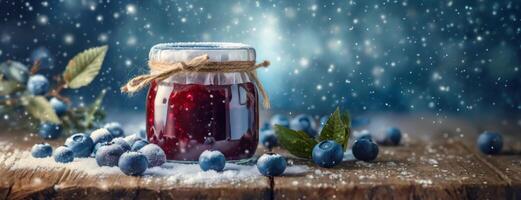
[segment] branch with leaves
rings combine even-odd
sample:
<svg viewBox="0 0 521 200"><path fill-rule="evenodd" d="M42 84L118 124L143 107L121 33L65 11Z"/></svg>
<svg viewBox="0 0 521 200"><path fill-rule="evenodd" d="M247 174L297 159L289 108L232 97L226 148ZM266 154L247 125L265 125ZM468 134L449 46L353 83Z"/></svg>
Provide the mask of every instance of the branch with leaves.
<svg viewBox="0 0 521 200"><path fill-rule="evenodd" d="M315 145L322 141L329 140L333 140L342 145L344 152L347 148L348 142L351 129L350 120L350 116L348 112L341 113L340 109L338 108L331 115L317 138L313 138L309 136L306 132L293 130L280 125L275 125L275 130L279 144L293 155L301 158L305 158L310 159L312 155L312 151Z"/></svg>
<svg viewBox="0 0 521 200"><path fill-rule="evenodd" d="M0 64L1 68L0 79L0 113L8 114L22 108L32 117L26 121L36 120L47 123L60 124L66 129L77 131L84 131L96 127L96 125L101 123L105 115L100 108L103 98L106 93L105 89L101 92L93 103L89 106L82 106L68 109L64 114L58 114L49 101L49 98L53 97L63 102L69 106L73 104L70 98L62 95L62 91L66 89L77 89L89 85L99 73L108 48L108 46L101 46L88 49L76 55L69 61L62 74L53 78L55 84L47 93L38 95L33 94L28 91L28 78L36 75L41 69L39 60L35 62L30 69L29 69L19 62L13 61L7 61Z"/></svg>

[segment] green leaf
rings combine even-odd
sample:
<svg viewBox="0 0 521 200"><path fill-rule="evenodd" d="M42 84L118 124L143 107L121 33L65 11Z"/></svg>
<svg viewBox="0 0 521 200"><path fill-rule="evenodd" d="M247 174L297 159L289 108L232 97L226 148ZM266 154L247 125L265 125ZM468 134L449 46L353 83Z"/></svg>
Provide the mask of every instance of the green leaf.
<svg viewBox="0 0 521 200"><path fill-rule="evenodd" d="M88 109L86 114L85 123L87 127L90 127L99 115L100 110L101 112L102 102L106 93L106 89L103 89L96 99L91 105Z"/></svg>
<svg viewBox="0 0 521 200"><path fill-rule="evenodd" d="M29 96L25 97L25 104L24 104L26 109L32 116L41 121L49 122L57 124L61 124L61 122L48 100L45 97L41 96Z"/></svg>
<svg viewBox="0 0 521 200"><path fill-rule="evenodd" d="M8 95L16 91L22 87L19 83L15 81L5 80L0 80L0 95L5 96L3 95Z"/></svg>
<svg viewBox="0 0 521 200"><path fill-rule="evenodd" d="M87 85L92 82L92 81L99 72L108 48L108 46L104 46L98 47L88 49L78 54L72 59L69 62L63 74L63 78L65 81L67 87L75 89Z"/></svg>
<svg viewBox="0 0 521 200"><path fill-rule="evenodd" d="M351 120L350 113L347 111L345 111L341 113L341 117L342 121L344 124L345 125L350 128L351 126Z"/></svg>
<svg viewBox="0 0 521 200"><path fill-rule="evenodd" d="M305 132L292 130L280 125L275 125L275 130L279 144L284 148L294 155L298 157L305 158L311 158L312 154L312 150L317 143L314 139L310 138Z"/></svg>
<svg viewBox="0 0 521 200"><path fill-rule="evenodd" d="M348 137L346 137L346 127L341 117L339 108L338 107L335 111L329 118L321 132L319 138L320 141L329 140L333 140L342 145L342 146L344 150L348 147L347 146Z"/></svg>

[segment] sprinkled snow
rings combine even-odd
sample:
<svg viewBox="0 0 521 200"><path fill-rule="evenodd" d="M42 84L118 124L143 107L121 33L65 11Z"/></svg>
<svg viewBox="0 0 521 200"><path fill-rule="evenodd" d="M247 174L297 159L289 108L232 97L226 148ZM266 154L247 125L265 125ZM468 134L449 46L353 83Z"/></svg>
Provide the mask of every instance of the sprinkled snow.
<svg viewBox="0 0 521 200"><path fill-rule="evenodd" d="M199 184L208 185L225 182L228 183L237 183L247 181L256 181L262 176L258 171L255 165L240 165L231 163L227 163L223 172L218 172L211 170L206 172L201 170L197 164L166 163L160 167L154 167L146 170L144 176L145 180L150 180L153 178L163 178L168 181L173 183L190 184ZM7 166L12 170L21 169L38 169L52 171L60 171L64 169L80 173L85 173L89 175L115 175L113 174L124 175L117 167L99 167L94 158L75 158L73 162L69 163L56 163L52 157L44 158L33 158L28 150L23 152L16 152L2 155L0 153L0 164ZM303 175L309 171L308 166L298 165L293 165L286 168L284 175ZM17 157L21 159L16 160Z"/></svg>

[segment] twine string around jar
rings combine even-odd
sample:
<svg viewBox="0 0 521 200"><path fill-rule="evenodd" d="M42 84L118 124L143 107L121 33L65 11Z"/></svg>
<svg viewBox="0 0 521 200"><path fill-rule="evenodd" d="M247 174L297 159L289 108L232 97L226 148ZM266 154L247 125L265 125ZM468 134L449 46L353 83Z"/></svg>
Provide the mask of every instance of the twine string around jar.
<svg viewBox="0 0 521 200"><path fill-rule="evenodd" d="M138 91L153 81L162 81L175 74L181 72L244 72L252 79L263 97L263 105L267 110L270 106L270 101L266 91L257 76L256 69L262 67L267 67L270 65L269 61L264 61L258 64L253 61L236 61L214 62L209 61L209 56L206 54L198 56L186 62L167 63L150 60L148 63L149 67L153 73L142 75L132 78L128 83L121 87L121 91L127 93L132 93Z"/></svg>

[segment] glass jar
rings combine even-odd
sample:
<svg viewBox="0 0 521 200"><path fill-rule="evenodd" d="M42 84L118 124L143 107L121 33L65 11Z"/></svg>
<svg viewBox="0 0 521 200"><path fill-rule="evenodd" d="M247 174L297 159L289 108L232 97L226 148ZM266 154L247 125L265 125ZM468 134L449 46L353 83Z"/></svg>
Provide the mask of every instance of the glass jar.
<svg viewBox="0 0 521 200"><path fill-rule="evenodd" d="M168 160L175 161L197 161L200 154L206 150L217 150L223 153L228 161L236 161L248 159L254 155L258 142L259 117L258 98L258 92L250 77L244 72L179 72L162 81L153 81L148 92L146 105L147 111L147 137L150 143L158 144L165 152ZM248 45L233 43L169 43L154 45L150 51L149 60L167 63L185 62L207 53L210 62L241 61L256 61L255 49Z"/></svg>

